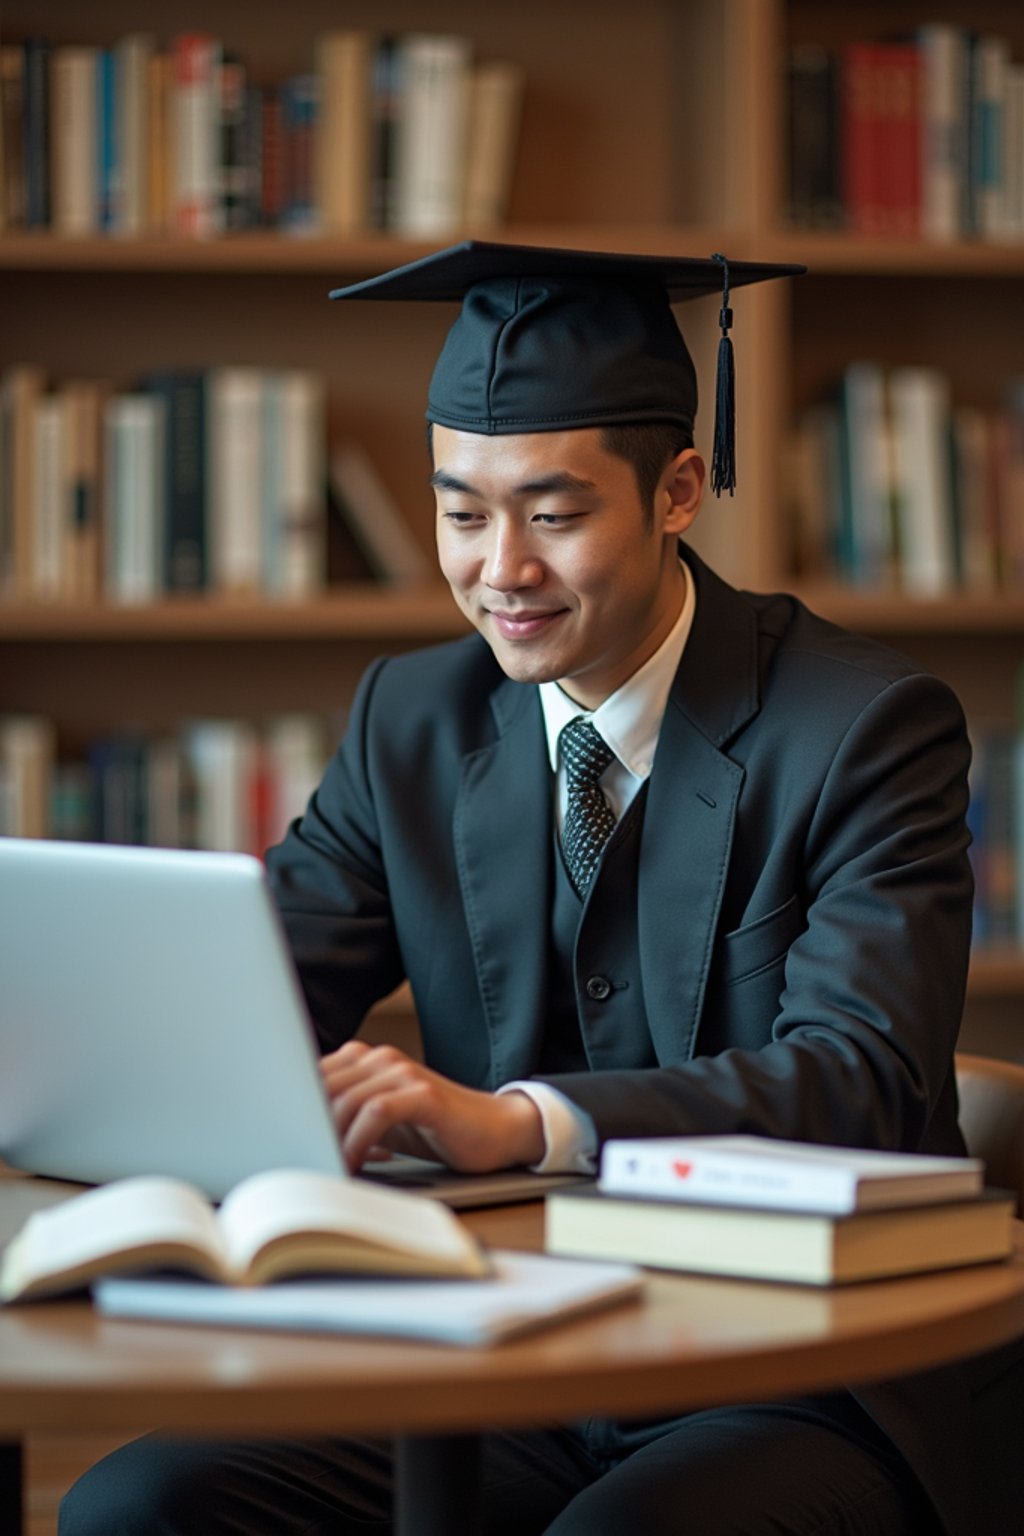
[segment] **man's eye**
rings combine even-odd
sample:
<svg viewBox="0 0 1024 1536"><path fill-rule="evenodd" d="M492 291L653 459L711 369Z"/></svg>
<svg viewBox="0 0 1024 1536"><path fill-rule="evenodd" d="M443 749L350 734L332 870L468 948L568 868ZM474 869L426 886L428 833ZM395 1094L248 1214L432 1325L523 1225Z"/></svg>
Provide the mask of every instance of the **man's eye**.
<svg viewBox="0 0 1024 1536"><path fill-rule="evenodd" d="M535 514L535 521L545 526L557 526L566 525L574 521L583 514L567 511L563 512L549 511Z"/></svg>
<svg viewBox="0 0 1024 1536"><path fill-rule="evenodd" d="M446 520L460 526L469 525L479 520L481 514L461 509L445 509L443 515Z"/></svg>

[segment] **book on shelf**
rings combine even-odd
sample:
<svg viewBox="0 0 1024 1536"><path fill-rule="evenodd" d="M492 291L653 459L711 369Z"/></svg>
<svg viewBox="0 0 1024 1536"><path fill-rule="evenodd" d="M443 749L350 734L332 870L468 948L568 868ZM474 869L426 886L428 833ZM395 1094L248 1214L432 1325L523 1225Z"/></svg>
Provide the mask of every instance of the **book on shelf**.
<svg viewBox="0 0 1024 1536"><path fill-rule="evenodd" d="M879 237L918 235L921 213L922 118L921 113L921 56L914 44L886 43L852 43L843 50L841 103L842 185L848 225L855 233Z"/></svg>
<svg viewBox="0 0 1024 1536"><path fill-rule="evenodd" d="M839 1215L865 1210L965 1199L981 1192L984 1168L978 1159L832 1147L757 1136L726 1135L611 1139L602 1148L599 1187L605 1194L647 1196L684 1203L759 1206L775 1210L804 1210Z"/></svg>
<svg viewBox="0 0 1024 1536"><path fill-rule="evenodd" d="M473 62L468 37L414 32L386 36L361 28L335 28L314 36L306 68L280 80L253 82L244 58L204 31L183 31L165 43L148 32L132 31L102 47L91 41L54 44L40 36L0 47L0 228L54 228L68 234L104 233L128 237L171 232L198 239L261 226L301 234L381 228L412 236L449 233L465 219L486 228L505 218L518 144L523 91L522 67L502 61Z"/></svg>
<svg viewBox="0 0 1024 1536"><path fill-rule="evenodd" d="M263 587L269 594L296 601L321 591L326 583L326 402L323 376L307 369L268 370L264 383L262 477Z"/></svg>
<svg viewBox="0 0 1024 1536"><path fill-rule="evenodd" d="M44 371L34 365L16 364L6 369L0 377L0 441L4 445L0 460L0 596L15 600L28 598L32 591L31 553L34 537L32 525L36 477L35 421L45 385Z"/></svg>
<svg viewBox="0 0 1024 1536"><path fill-rule="evenodd" d="M502 225L508 216L517 152L525 87L525 70L515 64L499 61L479 63L472 68L470 78L463 195L462 221L467 228L484 230Z"/></svg>
<svg viewBox="0 0 1024 1536"><path fill-rule="evenodd" d="M105 595L118 603L137 605L152 602L162 590L161 559L164 534L165 446L164 402L154 395L138 392L111 396L104 406L104 456L105 470L103 534Z"/></svg>
<svg viewBox="0 0 1024 1536"><path fill-rule="evenodd" d="M343 518L381 581L398 585L425 583L435 575L432 564L408 527L401 511L369 456L360 445L349 439L334 444L329 456L329 470L331 497L338 514Z"/></svg>
<svg viewBox="0 0 1024 1536"><path fill-rule="evenodd" d="M0 835L20 837L42 837L48 834L50 817L50 799L56 754L56 733L52 721L36 715L0 715Z"/></svg>
<svg viewBox="0 0 1024 1536"><path fill-rule="evenodd" d="M791 223L802 228L836 230L843 226L844 216L839 166L839 96L838 61L835 53L819 45L807 44L794 47L789 53L787 71L787 96L788 216Z"/></svg>
<svg viewBox="0 0 1024 1536"><path fill-rule="evenodd" d="M340 29L321 34L315 42L315 65L320 84L321 107L315 146L315 188L323 226L328 233L351 234L367 226L371 196L374 36L366 29Z"/></svg>
<svg viewBox="0 0 1024 1536"><path fill-rule="evenodd" d="M882 368L878 363L863 360L846 368L832 398L813 402L798 415L783 457L787 475L784 491L796 572L826 576L873 590L890 584L917 596L932 597L957 592L1015 591L1024 586L1024 523L1018 511L1024 497L1024 383L1016 377L1005 381L1002 405L994 409L954 404L951 382L940 370L929 367Z"/></svg>
<svg viewBox="0 0 1024 1536"><path fill-rule="evenodd" d="M97 131L97 48L84 46L55 48L52 58L52 80L53 228L63 234L86 235L98 229L98 202L96 181L98 160Z"/></svg>
<svg viewBox="0 0 1024 1536"><path fill-rule="evenodd" d="M401 81L395 149L395 231L407 237L435 237L453 233L461 222L471 68L470 40L459 35L413 34L404 35L399 44Z"/></svg>
<svg viewBox="0 0 1024 1536"><path fill-rule="evenodd" d="M329 724L319 716L292 711L255 722L217 718L197 719L172 732L127 728L95 737L72 753L63 744L59 757L54 723L41 717L0 714L0 790L4 797L0 834L166 847L237 851L262 856L271 844L280 840L293 818L301 815L320 778L329 752Z"/></svg>
<svg viewBox="0 0 1024 1536"><path fill-rule="evenodd" d="M948 378L937 368L903 367L891 370L888 381L893 443L892 482L902 585L907 592L919 596L937 595L954 589L958 584L951 464L952 410Z"/></svg>
<svg viewBox="0 0 1024 1536"><path fill-rule="evenodd" d="M553 1191L545 1201L545 1240L547 1251L562 1255L637 1263L652 1267L737 1278L830 1286L1003 1260L1013 1251L1012 1219L1017 1201L1012 1195L984 1194L971 1199L927 1205L858 1211L851 1214L707 1204L608 1194L592 1187L581 1191Z"/></svg>
<svg viewBox="0 0 1024 1536"><path fill-rule="evenodd" d="M316 1274L485 1276L489 1268L484 1252L461 1223L442 1204L337 1175L284 1169L261 1172L240 1182L216 1209L196 1187L177 1179L147 1175L118 1180L32 1215L6 1250L0 1272L0 1298L7 1301L50 1295L78 1288L101 1275L173 1269L228 1286L258 1286L290 1276Z"/></svg>
<svg viewBox="0 0 1024 1536"><path fill-rule="evenodd" d="M787 67L789 176L787 198L791 221L803 227L837 227L880 238L1019 240L1024 231L1024 65L1005 36L938 21L926 21L908 39L856 39L832 48L803 42L791 48ZM830 225L831 189L839 187L836 223Z"/></svg>

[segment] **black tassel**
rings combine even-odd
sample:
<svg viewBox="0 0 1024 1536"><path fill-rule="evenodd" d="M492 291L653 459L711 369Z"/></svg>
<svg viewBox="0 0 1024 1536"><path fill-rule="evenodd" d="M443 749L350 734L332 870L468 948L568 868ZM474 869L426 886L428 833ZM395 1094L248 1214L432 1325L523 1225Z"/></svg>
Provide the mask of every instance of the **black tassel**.
<svg viewBox="0 0 1024 1536"><path fill-rule="evenodd" d="M733 345L728 333L733 323L733 315L729 303L729 278L728 263L725 257L717 253L711 258L721 263L723 270L723 300L719 318L721 334L718 351L716 383L716 409L711 478L712 490L719 497L725 489L732 496L736 483L735 460L735 379Z"/></svg>

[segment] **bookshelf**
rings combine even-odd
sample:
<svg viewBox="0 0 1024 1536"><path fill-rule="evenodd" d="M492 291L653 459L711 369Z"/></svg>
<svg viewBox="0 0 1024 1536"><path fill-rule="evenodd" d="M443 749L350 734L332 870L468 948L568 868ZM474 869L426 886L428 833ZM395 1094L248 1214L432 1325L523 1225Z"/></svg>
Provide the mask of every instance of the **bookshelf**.
<svg viewBox="0 0 1024 1536"><path fill-rule="evenodd" d="M1022 369L1017 316L1024 300L1024 244L868 239L785 226L784 58L792 45L887 38L932 19L991 29L1009 38L1024 58L1024 13L1002 1L898 0L847 7L832 0L617 0L500 0L483 8L464 0L350 0L343 25L465 33L479 55L522 64L528 84L505 239L525 243L806 261L808 277L735 295L740 481L735 499L707 505L693 542L728 578L753 587L793 587L785 566L781 444L788 422L856 356L943 366L966 404L991 407L1003 378ZM101 375L122 388L143 371L227 363L318 368L327 379L329 433L350 433L366 447L424 549L432 542L422 411L428 375L450 317L427 306L349 306L343 316L326 303L327 288L422 255L448 241L363 232L346 239L247 231L209 240L77 238L19 229L0 233L0 366L36 361L54 378ZM397 594L362 584L338 587L301 606L255 600L175 599L140 608L10 604L0 607L0 712L42 710L72 742L124 719L161 729L183 711L251 713L290 707L342 712L361 669L373 655L462 633L463 622L441 587ZM972 717L1010 722L1024 642L1024 592L918 601L816 582L801 594L827 617L885 638L950 678ZM71 0L15 0L6 8L4 41L41 33L53 42L111 45L131 30L148 29L164 47L175 32L197 26L230 42L264 83L309 67L315 37L340 22L331 0L297 0L283 29L273 8L241 7L226 1L99 0L86 17ZM978 957L971 976L972 1041L1017 1056L1024 1048L1011 1016L1024 995L1024 962L1015 954ZM716 303L701 300L685 317L703 383L699 446L708 447Z"/></svg>

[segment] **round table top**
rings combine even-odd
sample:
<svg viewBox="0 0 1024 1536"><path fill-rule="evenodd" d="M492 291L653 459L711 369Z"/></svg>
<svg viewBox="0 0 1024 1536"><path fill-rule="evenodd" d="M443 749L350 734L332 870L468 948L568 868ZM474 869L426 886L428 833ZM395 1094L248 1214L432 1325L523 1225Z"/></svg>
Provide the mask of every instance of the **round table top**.
<svg viewBox="0 0 1024 1536"><path fill-rule="evenodd" d="M915 1371L983 1350L1024 1334L1024 1225L1017 1223L1018 1251L1011 1262L830 1290L650 1273L642 1298L487 1349L339 1336L285 1334L103 1319L82 1299L31 1304L0 1310L0 1436L13 1438L36 1431L102 1431L159 1427L207 1433L420 1432L571 1419L589 1414L639 1415L820 1389ZM496 1247L540 1247L543 1210L535 1205L477 1212L468 1219L481 1238ZM65 1192L37 1181L0 1178L0 1242L17 1228L28 1209Z"/></svg>

